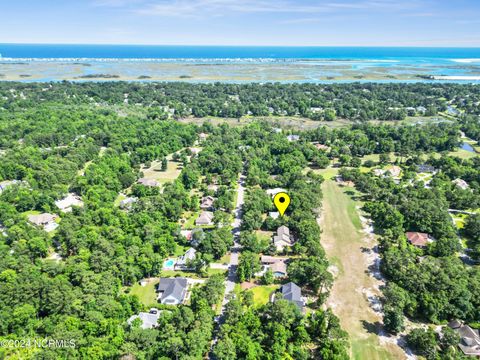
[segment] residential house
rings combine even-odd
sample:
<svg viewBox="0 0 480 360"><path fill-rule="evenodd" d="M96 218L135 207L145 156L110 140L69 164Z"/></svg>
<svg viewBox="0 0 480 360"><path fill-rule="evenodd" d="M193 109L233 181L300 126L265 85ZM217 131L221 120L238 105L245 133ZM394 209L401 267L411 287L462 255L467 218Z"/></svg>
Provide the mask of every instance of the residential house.
<svg viewBox="0 0 480 360"><path fill-rule="evenodd" d="M210 191L216 192L218 190L219 186L215 184L211 184L207 186L207 189Z"/></svg>
<svg viewBox="0 0 480 360"><path fill-rule="evenodd" d="M206 196L201 199L201 201L200 208L204 210L212 210L213 208L213 204L215 200L215 198L211 196Z"/></svg>
<svg viewBox="0 0 480 360"><path fill-rule="evenodd" d="M214 216L212 212L208 211L202 211L199 216L195 221L195 223L197 226L206 225L213 225L213 218Z"/></svg>
<svg viewBox="0 0 480 360"><path fill-rule="evenodd" d="M188 286L188 282L186 278L161 278L157 288L158 294L158 299L162 304L173 305L177 305L183 303L186 297L187 293Z"/></svg>
<svg viewBox="0 0 480 360"><path fill-rule="evenodd" d="M269 216L273 219L274 219L274 220L279 218L280 215L279 212L269 212Z"/></svg>
<svg viewBox="0 0 480 360"><path fill-rule="evenodd" d="M21 183L21 182L17 180L13 180L11 181L8 180L0 182L0 194L6 189L11 186L17 184Z"/></svg>
<svg viewBox="0 0 480 360"><path fill-rule="evenodd" d="M281 133L282 131L282 129L280 128L273 128L273 132L277 133Z"/></svg>
<svg viewBox="0 0 480 360"><path fill-rule="evenodd" d="M190 147L190 151L193 156L198 155L201 151L203 149L196 147Z"/></svg>
<svg viewBox="0 0 480 360"><path fill-rule="evenodd" d="M55 204L59 209L65 213L71 212L73 206L82 207L84 204L81 198L77 195L73 193L69 193L66 197L60 200L55 201Z"/></svg>
<svg viewBox="0 0 480 360"><path fill-rule="evenodd" d="M284 250L285 247L289 247L293 245L295 242L293 238L290 234L289 228L286 226L282 225L277 229L277 233L273 238L273 242L276 248L276 250L280 252Z"/></svg>
<svg viewBox="0 0 480 360"><path fill-rule="evenodd" d="M300 137L299 135L295 135L291 134L293 135L288 135L287 138L288 141L292 142L299 141Z"/></svg>
<svg viewBox="0 0 480 360"><path fill-rule="evenodd" d="M273 189L268 189L267 188L266 193L269 195L273 197L277 194L281 192L286 192L286 190L281 188L275 188Z"/></svg>
<svg viewBox="0 0 480 360"><path fill-rule="evenodd" d="M426 114L424 113L428 110L423 106L419 106L416 108L417 112L417 113L422 114Z"/></svg>
<svg viewBox="0 0 480 360"><path fill-rule="evenodd" d="M386 171L382 169L374 169L373 171L374 175L380 177L384 175Z"/></svg>
<svg viewBox="0 0 480 360"><path fill-rule="evenodd" d="M156 187L160 185L157 181L153 179L141 178L138 181L138 183L143 185L145 186L152 187Z"/></svg>
<svg viewBox="0 0 480 360"><path fill-rule="evenodd" d="M393 166L389 169L386 171L393 177L399 177L402 171L400 167L395 165L396 166Z"/></svg>
<svg viewBox="0 0 480 360"><path fill-rule="evenodd" d="M421 248L425 248L432 240L428 234L419 232L407 232L406 235L407 239L409 243L416 247Z"/></svg>
<svg viewBox="0 0 480 360"><path fill-rule="evenodd" d="M302 297L301 288L293 282L289 282L289 283L283 285L279 290L280 294L281 294L281 298L289 301L295 304L300 310L304 311L305 302L303 298Z"/></svg>
<svg viewBox="0 0 480 360"><path fill-rule="evenodd" d="M158 326L158 321L161 311L157 310L159 309L152 308L148 313L144 312L140 312L138 315L134 315L130 317L127 321L127 322L130 326L132 324L134 320L139 319L142 321L141 328L144 329L150 329L154 328Z"/></svg>
<svg viewBox="0 0 480 360"><path fill-rule="evenodd" d="M261 258L261 262L266 268L270 268L272 270L274 277L278 278L282 278L287 276L288 275L287 270L287 263L288 258L282 257L277 257L267 256L263 255Z"/></svg>
<svg viewBox="0 0 480 360"><path fill-rule="evenodd" d="M456 179L451 182L453 183L460 188L464 190L468 189L469 188L469 184L464 180L459 178Z"/></svg>
<svg viewBox="0 0 480 360"><path fill-rule="evenodd" d="M417 172L422 173L433 173L437 170L432 165L424 164L421 164L417 165Z"/></svg>
<svg viewBox="0 0 480 360"><path fill-rule="evenodd" d="M452 329L458 333L460 337L460 341L458 346L465 355L480 358L480 335L479 330L473 329L469 326L465 325L461 322L457 320L453 320L447 325Z"/></svg>
<svg viewBox="0 0 480 360"><path fill-rule="evenodd" d="M330 147L326 145L317 143L316 145L315 143L315 147L319 150L327 151L330 150Z"/></svg>
<svg viewBox="0 0 480 360"><path fill-rule="evenodd" d="M175 266L175 270L192 270L192 269L189 265L191 261L195 260L196 255L196 251L195 249L191 247L186 251L184 255L180 256L177 260Z"/></svg>
<svg viewBox="0 0 480 360"><path fill-rule="evenodd" d="M191 241L192 239L192 230L181 230L180 233L187 241Z"/></svg>
<svg viewBox="0 0 480 360"><path fill-rule="evenodd" d="M54 230L58 227L58 222L57 224L56 220L59 216L55 214L44 213L40 214L32 214L28 215L28 220L33 224L42 227L45 231L50 232Z"/></svg>
<svg viewBox="0 0 480 360"><path fill-rule="evenodd" d="M122 209L126 209L127 210L131 208L134 203L138 201L138 198L134 197L128 197L120 201L119 207Z"/></svg>
<svg viewBox="0 0 480 360"><path fill-rule="evenodd" d="M202 133L199 134L199 140L201 141L205 141L207 139L208 135L208 134L202 132Z"/></svg>

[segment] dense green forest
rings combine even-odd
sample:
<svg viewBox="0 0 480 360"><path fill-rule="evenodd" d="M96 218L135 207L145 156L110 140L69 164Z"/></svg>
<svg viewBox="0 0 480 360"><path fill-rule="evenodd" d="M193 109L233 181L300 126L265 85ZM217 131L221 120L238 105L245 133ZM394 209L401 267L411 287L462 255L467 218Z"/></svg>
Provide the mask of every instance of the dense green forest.
<svg viewBox="0 0 480 360"><path fill-rule="evenodd" d="M319 239L322 232L317 222L322 203L322 176L313 170L338 168L343 181L352 180L380 238L381 270L387 280L383 302L385 328L392 333L403 332L407 319L438 325L457 318L473 324L480 322L480 272L476 261L480 260L480 157L461 158L450 155L462 144L461 132L475 141L480 141L479 86L447 84L348 84L342 85L280 84L84 83L4 83L0 84L0 325L0 339L44 338L75 339L75 348L0 348L0 358L79 359L202 359L209 353L219 359L348 359L348 336L331 310L324 306L334 279ZM237 273L240 281L251 281L260 268L260 255L280 255L270 241L260 236L286 224L297 241L281 255L288 256L288 278L279 280L267 271L260 279L263 285L280 285L289 280L297 284L308 299L305 313L286 300L256 304L249 291L240 292L227 304L222 325L216 319L225 288L225 273L209 274L209 264L222 261L234 242L231 225L239 177L244 172L246 189L240 240L242 247ZM164 261L191 245L181 231L199 210L200 199L207 195L215 198L213 224L191 230L198 252L190 274L203 282L194 286L188 303L177 307L158 304L161 310L156 330L127 325L128 318L150 308L130 291L141 279L161 277ZM450 105L463 113L447 122L420 125L355 123L351 126L331 129L324 126L301 132L295 142L286 138L293 130L278 131L267 122L255 122L242 127L182 124L174 118L188 116L298 115L326 121L339 117L355 120L401 120L412 108L425 107L426 116L447 110ZM445 337L415 331L407 337L413 349L433 342L434 355L450 359L453 344L442 342ZM159 187L137 183L156 160L165 172L174 163L179 175ZM285 217L275 218L266 215L275 210L266 189L286 188L293 200ZM28 217L41 213L57 214L51 233L31 224ZM427 232L434 240L421 250L408 242L405 233L409 231ZM71 192L82 198L83 206L63 213L57 202ZM395 165L401 167L402 177L376 176L372 170ZM426 182L418 178L418 165L428 165L435 169ZM136 199L128 210L118 206L123 192ZM451 218L450 209L462 212L463 227L459 230ZM458 179L468 184L468 189L456 185ZM192 153L195 146L202 148L198 154ZM364 160L372 154L379 160Z"/></svg>
<svg viewBox="0 0 480 360"><path fill-rule="evenodd" d="M5 82L0 84L0 107L11 110L32 106L39 103L55 103L65 105L92 105L96 106L129 104L146 110L150 118L184 117L188 116L201 117L209 116L238 118L246 115L261 116L293 116L298 115L316 120L330 121L339 118L362 121L375 119L382 120L402 120L408 115L422 115L431 116L444 111L455 113L460 110L468 114L480 114L480 87L473 85L443 84L377 84L373 83L333 84L240 84L138 83L118 82L94 83L9 83Z"/></svg>

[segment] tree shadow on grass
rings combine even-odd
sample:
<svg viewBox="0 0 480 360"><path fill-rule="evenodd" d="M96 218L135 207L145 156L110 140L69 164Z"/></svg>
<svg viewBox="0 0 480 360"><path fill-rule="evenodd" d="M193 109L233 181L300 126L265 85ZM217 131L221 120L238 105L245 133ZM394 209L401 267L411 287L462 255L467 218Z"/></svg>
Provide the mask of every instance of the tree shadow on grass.
<svg viewBox="0 0 480 360"><path fill-rule="evenodd" d="M379 322L377 321L373 323L365 320L361 320L363 328L369 333L379 335L383 328L383 325Z"/></svg>

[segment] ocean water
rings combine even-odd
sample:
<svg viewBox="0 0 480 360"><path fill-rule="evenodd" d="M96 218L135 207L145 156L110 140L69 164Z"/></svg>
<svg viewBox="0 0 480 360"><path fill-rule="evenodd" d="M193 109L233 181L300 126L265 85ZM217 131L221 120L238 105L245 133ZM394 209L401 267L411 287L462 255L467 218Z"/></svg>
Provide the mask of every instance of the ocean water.
<svg viewBox="0 0 480 360"><path fill-rule="evenodd" d="M0 80L17 81L58 81L62 80L85 81L104 81L125 80L129 81L252 82L280 81L285 82L347 82L351 81L404 82L447 81L480 83L480 48L430 48L408 47L312 47L206 46L154 46L132 45L72 45L0 44Z"/></svg>
<svg viewBox="0 0 480 360"><path fill-rule="evenodd" d="M443 61L480 62L480 48L431 48L409 47L312 47L244 46L156 46L134 45L72 45L50 44L0 44L0 54L3 61L11 59L101 59L152 60L191 59L193 60L210 59L222 59L253 60L257 59L286 60L306 60L310 59L337 60L411 60L415 59L419 61L432 60Z"/></svg>

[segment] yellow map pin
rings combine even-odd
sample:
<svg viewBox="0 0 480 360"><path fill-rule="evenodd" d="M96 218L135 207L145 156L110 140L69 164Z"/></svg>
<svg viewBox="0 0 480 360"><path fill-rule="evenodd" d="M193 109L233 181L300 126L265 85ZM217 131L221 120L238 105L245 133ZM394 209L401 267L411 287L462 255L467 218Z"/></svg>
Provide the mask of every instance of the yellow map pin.
<svg viewBox="0 0 480 360"><path fill-rule="evenodd" d="M283 216L290 203L290 198L288 194L284 192L278 192L274 197L273 201L281 216Z"/></svg>

